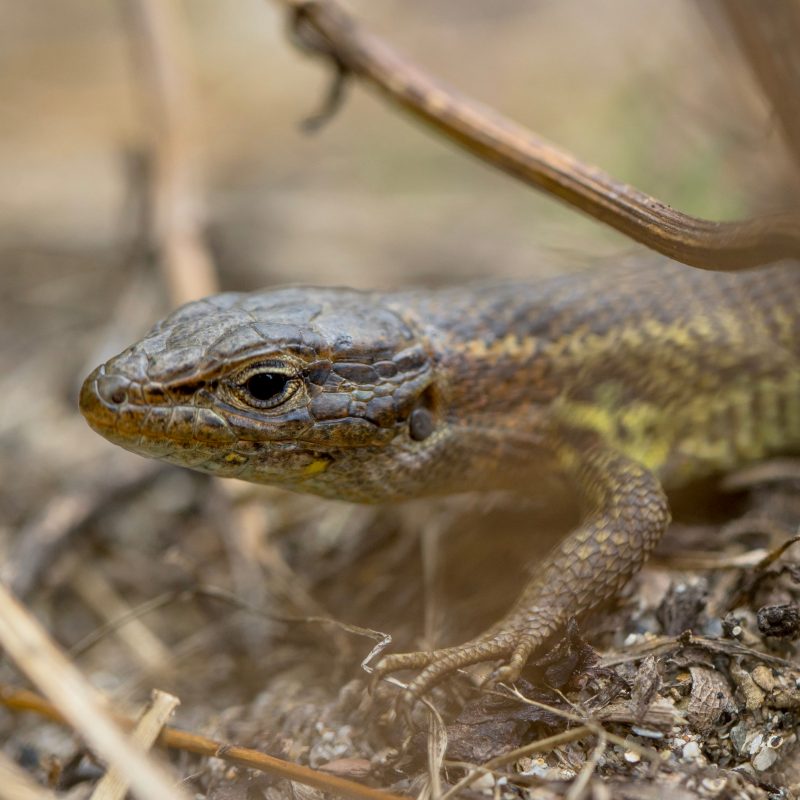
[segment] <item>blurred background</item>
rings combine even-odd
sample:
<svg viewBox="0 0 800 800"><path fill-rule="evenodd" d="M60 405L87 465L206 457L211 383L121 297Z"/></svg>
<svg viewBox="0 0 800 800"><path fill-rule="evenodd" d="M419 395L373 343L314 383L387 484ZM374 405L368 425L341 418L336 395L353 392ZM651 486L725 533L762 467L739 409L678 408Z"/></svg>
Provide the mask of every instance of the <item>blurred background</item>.
<svg viewBox="0 0 800 800"><path fill-rule="evenodd" d="M406 533L451 528L456 513L464 536L481 521L441 505L394 511L363 509L265 490L219 489L200 476L148 465L98 438L77 412L77 387L90 368L139 337L172 303L142 232L142 184L155 122L143 88L126 2L0 0L0 547L7 576L66 646L73 644L108 618L167 589L213 581L262 606L279 599L292 611L322 610L349 619L407 627L405 644L412 644L424 610L428 632L436 627L421 600L418 541ZM244 290L291 282L391 288L499 276L549 275L626 258L652 257L622 237L469 158L392 110L360 86L350 85L343 109L313 136L303 132L300 123L319 108L330 83L329 69L292 48L281 8L264 0L189 0L173 4L185 75L191 85L186 144L197 179L197 200L222 288ZM730 219L786 207L792 166L765 102L719 21L689 0L418 0L353 0L348 4L364 22L425 69L579 156L685 212L712 219ZM102 643L79 663L117 697L134 696L168 660L203 656L202 671L158 681L220 709L252 695L241 670L253 669L255 685L267 685L258 656L265 631L231 633L227 610L192 607L148 623L127 645ZM485 556L451 580L462 588L452 602L469 604L474 570L490 571ZM393 599L407 619L378 611L380 597ZM398 580L392 564L411 564L414 581ZM389 555L378 558L376 542L386 541ZM487 615L503 598L481 605Z"/></svg>

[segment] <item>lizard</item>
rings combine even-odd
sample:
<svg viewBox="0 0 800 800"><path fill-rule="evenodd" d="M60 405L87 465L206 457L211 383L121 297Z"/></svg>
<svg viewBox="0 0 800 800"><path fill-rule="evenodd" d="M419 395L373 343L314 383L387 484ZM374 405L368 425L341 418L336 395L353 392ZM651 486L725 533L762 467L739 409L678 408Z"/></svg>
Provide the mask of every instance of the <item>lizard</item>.
<svg viewBox="0 0 800 800"><path fill-rule="evenodd" d="M417 698L456 669L483 662L494 665L492 680L514 681L531 656L572 619L614 595L640 569L670 522L666 491L778 454L800 453L800 266L790 262L736 274L694 270L668 263L576 273L548 279L386 292L333 288L288 287L248 293L227 292L187 304L163 319L140 341L92 372L81 386L80 409L93 429L127 450L206 472L359 503L378 503L481 489L502 489L544 495L555 485L573 494L581 509L581 522L548 554L540 554L535 573L507 615L477 638L454 647L384 655L375 666L378 675L409 669L417 671L406 691Z"/></svg>

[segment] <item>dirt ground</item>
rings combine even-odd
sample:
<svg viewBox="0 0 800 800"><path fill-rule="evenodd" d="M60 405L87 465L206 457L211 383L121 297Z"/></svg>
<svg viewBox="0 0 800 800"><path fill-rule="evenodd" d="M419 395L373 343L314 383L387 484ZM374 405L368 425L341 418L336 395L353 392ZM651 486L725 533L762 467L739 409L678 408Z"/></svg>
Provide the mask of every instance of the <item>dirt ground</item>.
<svg viewBox="0 0 800 800"><path fill-rule="evenodd" d="M540 554L571 525L569 515L543 498L475 495L387 507L362 507L220 480L136 458L90 432L77 411L77 387L91 368L136 339L171 306L168 288L141 230L142 184L150 127L131 53L124 4L73 0L48 5L0 0L0 443L0 541L2 577L115 709L134 717L155 687L181 698L172 725L403 795L436 797L470 774L458 797L631 797L788 798L800 796L797 737L800 720L800 553L780 550L800 526L800 466L786 461L723 479L674 498L676 520L657 555L617 602L570 630L545 663L534 664L513 692L482 693L463 675L432 693L439 719L418 705L409 722L395 713L396 685L375 686L360 665L376 641L319 617L390 634L397 650L462 641L502 614ZM177 5L195 97L191 140L207 241L223 289L245 290L286 283L391 287L453 283L481 277L545 276L653 256L596 224L467 158L353 85L341 113L313 136L298 124L320 105L330 76L290 46L278 7L254 0L234 4L195 0ZM689 2L646 0L438 0L432 3L376 0L349 4L371 26L434 73L619 177L690 213L720 220L783 208L791 198L791 165L766 104L708 15ZM89 797L103 767L76 734L40 715L0 710L1 752L60 797ZM321 791L224 761L172 750L162 758L194 797L222 800L323 796ZM0 661L0 696L29 685L10 658ZM543 747L504 759L505 753L547 739Z"/></svg>

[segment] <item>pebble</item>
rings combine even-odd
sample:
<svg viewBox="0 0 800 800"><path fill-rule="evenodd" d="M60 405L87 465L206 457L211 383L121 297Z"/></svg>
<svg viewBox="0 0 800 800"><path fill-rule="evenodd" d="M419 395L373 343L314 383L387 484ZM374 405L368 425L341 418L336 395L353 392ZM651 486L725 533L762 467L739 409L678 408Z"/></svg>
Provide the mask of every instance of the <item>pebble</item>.
<svg viewBox="0 0 800 800"><path fill-rule="evenodd" d="M698 743L690 740L682 749L682 757L686 760L695 760L702 754Z"/></svg>
<svg viewBox="0 0 800 800"><path fill-rule="evenodd" d="M495 777L490 773L485 773L473 781L472 786L473 789L478 791L485 792L487 791L492 792L495 785Z"/></svg>
<svg viewBox="0 0 800 800"><path fill-rule="evenodd" d="M748 730L746 723L742 721L736 724L730 731L730 739L738 753L742 753L745 749Z"/></svg>
<svg viewBox="0 0 800 800"><path fill-rule="evenodd" d="M719 794L725 787L728 781L724 778L706 778L701 781L701 786L708 794L715 795Z"/></svg>
<svg viewBox="0 0 800 800"><path fill-rule="evenodd" d="M646 738L657 739L664 739L664 733L662 732L636 726L632 726L632 732L639 736Z"/></svg>
<svg viewBox="0 0 800 800"><path fill-rule="evenodd" d="M759 771L763 771L770 768L775 763L778 758L778 754L776 750L768 747L765 747L754 756L751 762L754 768Z"/></svg>
<svg viewBox="0 0 800 800"><path fill-rule="evenodd" d="M763 734L759 733L750 741L748 749L751 756L761 750L762 745L764 738Z"/></svg>

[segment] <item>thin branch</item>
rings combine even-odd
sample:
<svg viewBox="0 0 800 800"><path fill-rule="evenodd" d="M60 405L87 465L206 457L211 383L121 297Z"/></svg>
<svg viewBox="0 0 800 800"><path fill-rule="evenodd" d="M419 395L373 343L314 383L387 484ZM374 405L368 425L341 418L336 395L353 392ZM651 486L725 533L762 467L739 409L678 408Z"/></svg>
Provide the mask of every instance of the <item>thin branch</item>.
<svg viewBox="0 0 800 800"><path fill-rule="evenodd" d="M294 13L294 32L297 43L309 52L330 58L340 73L342 69L378 89L389 102L411 113L469 152L513 176L556 197L635 240L674 259L699 268L728 271L749 268L785 258L800 258L800 211L733 222L717 222L689 216L583 162L537 136L520 125L441 84L392 50L384 41L364 29L334 0L281 0Z"/></svg>
<svg viewBox="0 0 800 800"><path fill-rule="evenodd" d="M409 798L364 785L333 775L271 756L249 748L234 746L199 735L169 727L164 727L157 741L161 746L190 752L207 757L215 757L247 768L274 775L344 797L360 800L409 800ZM14 711L26 711L36 713L53 721L64 724L66 720L59 710L39 695L30 691L0 684L0 705ZM116 721L123 727L130 729L135 725L132 720L117 716Z"/></svg>
<svg viewBox="0 0 800 800"><path fill-rule="evenodd" d="M183 42L184 25L174 0L122 0L127 32L132 46L135 77L143 104L143 117L149 127L149 155L154 165L147 184L151 229L149 233L158 254L160 266L165 276L171 302L178 305L219 291L216 268L204 238L204 210L195 150L194 97L186 47Z"/></svg>
<svg viewBox="0 0 800 800"><path fill-rule="evenodd" d="M596 735L597 731L591 726L583 725L536 741L502 754L489 760L481 765L477 765L455 784L442 796L440 800L449 800L458 796L460 791L468 787L483 774L489 771L493 771L502 766L516 762L521 758L537 752L549 751L557 747L583 738L590 735Z"/></svg>
<svg viewBox="0 0 800 800"><path fill-rule="evenodd" d="M126 465L124 470L120 472L106 468L91 487L71 489L50 499L43 507L40 513L20 530L10 557L0 572L3 580L10 585L12 591L18 598L25 599L37 588L45 572L69 547L77 536L109 508L122 503L160 477L164 470L163 466L141 460L141 463Z"/></svg>
<svg viewBox="0 0 800 800"><path fill-rule="evenodd" d="M149 704L145 709L141 717L132 730L131 739L136 742L146 751L150 750L169 719L180 702L177 697L158 690L154 690ZM97 784L91 796L91 800L124 800L128 792L129 783L125 779L117 767L110 768Z"/></svg>
<svg viewBox="0 0 800 800"><path fill-rule="evenodd" d="M62 653L35 618L0 583L0 644L17 666L48 698L58 712L111 767L116 767L130 784L133 795L141 800L182 800L188 796L182 787L176 785L163 766L152 761L142 749L128 738L107 712L103 698Z"/></svg>

